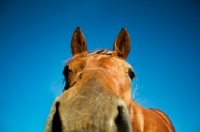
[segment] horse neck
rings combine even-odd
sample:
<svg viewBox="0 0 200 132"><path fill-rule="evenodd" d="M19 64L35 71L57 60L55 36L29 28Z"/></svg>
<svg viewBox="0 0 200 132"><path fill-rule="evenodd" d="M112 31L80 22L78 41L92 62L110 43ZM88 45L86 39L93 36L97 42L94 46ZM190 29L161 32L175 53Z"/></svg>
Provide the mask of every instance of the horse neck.
<svg viewBox="0 0 200 132"><path fill-rule="evenodd" d="M166 114L162 111L158 109L148 108L146 108L140 105L133 100L131 102L130 114L131 122L134 132L144 132L148 131L159 132L175 132L175 130L170 120Z"/></svg>
<svg viewBox="0 0 200 132"><path fill-rule="evenodd" d="M131 102L130 109L129 107L130 113L131 123L134 129L139 131L143 131L144 121L143 110L144 108L138 104L138 103L133 100Z"/></svg>

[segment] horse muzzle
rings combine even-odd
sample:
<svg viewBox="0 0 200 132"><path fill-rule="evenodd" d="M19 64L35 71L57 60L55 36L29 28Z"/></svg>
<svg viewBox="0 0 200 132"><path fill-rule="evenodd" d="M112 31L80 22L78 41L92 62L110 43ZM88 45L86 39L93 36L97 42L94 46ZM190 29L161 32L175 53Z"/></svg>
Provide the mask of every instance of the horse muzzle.
<svg viewBox="0 0 200 132"><path fill-rule="evenodd" d="M121 99L110 90L99 84L94 81L96 80L92 80L80 86L75 86L69 89L64 92L58 97L55 100L50 111L49 117L48 117L45 128L45 132L130 132L132 131L129 113L124 101Z"/></svg>

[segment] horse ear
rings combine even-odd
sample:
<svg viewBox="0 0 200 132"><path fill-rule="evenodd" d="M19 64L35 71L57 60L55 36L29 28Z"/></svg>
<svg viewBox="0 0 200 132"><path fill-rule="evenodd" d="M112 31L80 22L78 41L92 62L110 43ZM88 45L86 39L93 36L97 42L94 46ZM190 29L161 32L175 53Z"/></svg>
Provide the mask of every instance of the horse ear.
<svg viewBox="0 0 200 132"><path fill-rule="evenodd" d="M130 49L130 38L128 33L125 28L122 28L115 40L114 42L113 51L118 55L116 56L123 58L121 59L126 59L127 55L128 56Z"/></svg>
<svg viewBox="0 0 200 132"><path fill-rule="evenodd" d="M71 51L73 56L77 54L82 52L87 51L87 47L85 38L82 32L81 31L80 27L77 27L74 32L72 36L71 43Z"/></svg>

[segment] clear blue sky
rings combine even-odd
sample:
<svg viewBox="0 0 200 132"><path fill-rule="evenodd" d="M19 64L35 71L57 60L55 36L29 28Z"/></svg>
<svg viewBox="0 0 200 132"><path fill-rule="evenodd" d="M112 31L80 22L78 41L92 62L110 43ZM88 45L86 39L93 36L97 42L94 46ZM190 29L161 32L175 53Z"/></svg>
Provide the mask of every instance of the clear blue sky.
<svg viewBox="0 0 200 132"><path fill-rule="evenodd" d="M144 106L160 108L168 114L178 132L200 132L200 94L200 69L200 2L197 0L169 0L165 1L157 0L128 0L115 1L108 0L84 1L80 0L68 1L41 0L33 1L18 1L0 0L0 58L1 62L0 67L0 132L39 132L43 131L45 122L51 105L55 97L61 93L64 86L62 72L64 65L64 61L71 57L70 44L72 33L77 26L80 26L86 38L89 50L93 50L99 48L108 48L112 49L114 39L123 26L127 29L131 38L131 51L127 60L135 69L137 77L134 82L133 88L138 87L134 99Z"/></svg>

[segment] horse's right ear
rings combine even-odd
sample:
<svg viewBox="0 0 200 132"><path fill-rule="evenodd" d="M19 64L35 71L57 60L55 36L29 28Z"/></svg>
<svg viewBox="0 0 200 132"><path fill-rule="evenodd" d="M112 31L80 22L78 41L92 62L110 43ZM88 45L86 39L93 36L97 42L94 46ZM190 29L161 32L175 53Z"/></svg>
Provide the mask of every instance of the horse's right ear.
<svg viewBox="0 0 200 132"><path fill-rule="evenodd" d="M77 27L74 32L72 36L71 43L71 51L73 56L77 54L82 52L87 51L86 41L84 36L82 32L81 31L80 27Z"/></svg>

